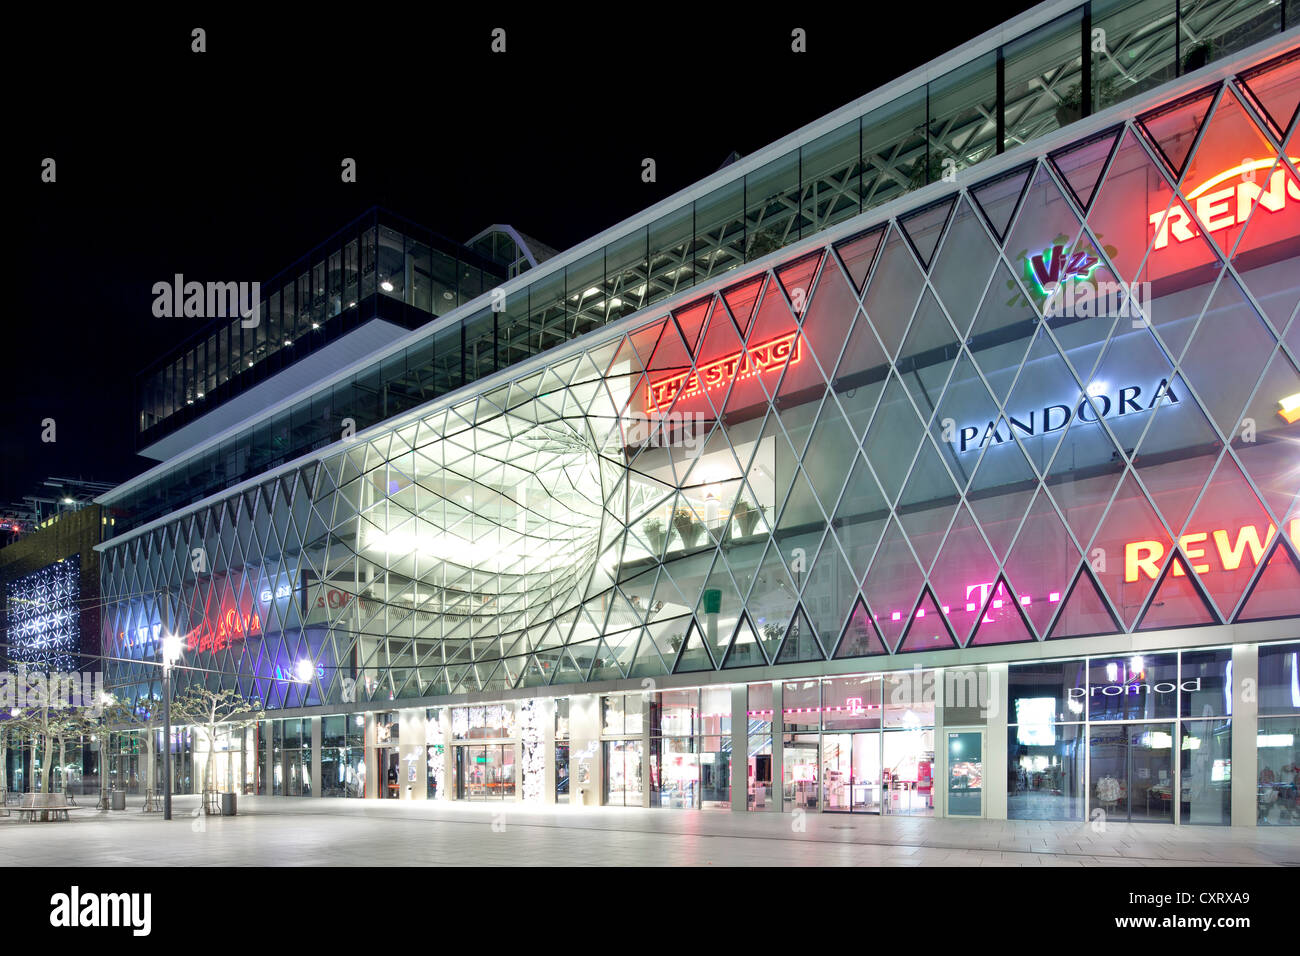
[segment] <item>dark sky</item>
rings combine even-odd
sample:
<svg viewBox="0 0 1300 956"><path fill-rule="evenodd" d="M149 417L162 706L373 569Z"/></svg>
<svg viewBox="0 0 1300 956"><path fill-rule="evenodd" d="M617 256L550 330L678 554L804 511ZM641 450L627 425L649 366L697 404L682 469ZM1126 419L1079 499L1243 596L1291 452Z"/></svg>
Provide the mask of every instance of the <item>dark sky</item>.
<svg viewBox="0 0 1300 956"><path fill-rule="evenodd" d="M52 475L122 481L150 465L134 454L132 392L135 373L201 325L201 320L153 319L151 286L177 272L200 279L267 279L371 205L381 204L454 239L465 240L488 224L505 221L562 251L714 171L731 150L749 153L1031 7L1031 3L982 5L849 4L834 16L791 6L788 18L729 3L731 18L701 19L692 5L539 6L536 13L479 18L361 6L307 8L294 20L151 13L147 23L67 17L43 32L15 34L9 54L11 239L16 243L18 306L8 312L7 373L1 377L0 511ZM340 183L340 161L345 155L358 160L358 183ZM789 35L796 26L808 31L808 53L792 54ZM57 183L40 183L40 163L47 155L57 161ZM657 161L658 183L642 183L640 162L649 155ZM506 54L490 53L490 30L507 30ZM207 29L207 53L189 51L194 26ZM57 442L40 441L44 418L56 419Z"/></svg>

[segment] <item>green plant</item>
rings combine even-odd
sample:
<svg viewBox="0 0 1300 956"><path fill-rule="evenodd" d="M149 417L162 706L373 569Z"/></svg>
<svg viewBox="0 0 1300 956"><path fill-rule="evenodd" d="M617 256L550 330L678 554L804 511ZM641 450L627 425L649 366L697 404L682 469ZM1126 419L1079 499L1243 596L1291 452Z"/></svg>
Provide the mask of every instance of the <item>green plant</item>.
<svg viewBox="0 0 1300 956"><path fill-rule="evenodd" d="M702 524L696 520L694 514L687 508L678 508L673 514L673 524L684 547L689 549L695 545L703 528Z"/></svg>
<svg viewBox="0 0 1300 956"><path fill-rule="evenodd" d="M1182 73L1192 72L1206 65L1216 58L1216 47L1213 39L1205 39L1194 45L1184 54L1182 65Z"/></svg>
<svg viewBox="0 0 1300 956"><path fill-rule="evenodd" d="M663 520L657 517L648 518L643 524L642 527L653 552L657 555L662 553L666 537Z"/></svg>
<svg viewBox="0 0 1300 956"><path fill-rule="evenodd" d="M746 537L753 533L760 513L757 508L743 498L740 498L732 512L740 528L741 535Z"/></svg>

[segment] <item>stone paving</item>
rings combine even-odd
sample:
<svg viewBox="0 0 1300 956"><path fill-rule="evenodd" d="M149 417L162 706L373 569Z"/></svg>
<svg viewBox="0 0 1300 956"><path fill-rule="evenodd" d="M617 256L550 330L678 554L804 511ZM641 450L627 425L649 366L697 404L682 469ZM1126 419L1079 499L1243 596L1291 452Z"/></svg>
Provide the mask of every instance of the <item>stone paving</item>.
<svg viewBox="0 0 1300 956"><path fill-rule="evenodd" d="M1155 824L1110 824L1100 833L1087 823L965 820L807 814L799 822L789 814L599 808L333 800L242 797L239 817L198 817L196 797L177 797L172 822L141 812L138 799L125 811L105 814L87 807L71 810L71 822L32 824L0 817L0 857L8 866L237 865L335 866L450 865L604 865L701 866L705 865L856 866L1131 866L1300 865L1300 828L1175 827Z"/></svg>

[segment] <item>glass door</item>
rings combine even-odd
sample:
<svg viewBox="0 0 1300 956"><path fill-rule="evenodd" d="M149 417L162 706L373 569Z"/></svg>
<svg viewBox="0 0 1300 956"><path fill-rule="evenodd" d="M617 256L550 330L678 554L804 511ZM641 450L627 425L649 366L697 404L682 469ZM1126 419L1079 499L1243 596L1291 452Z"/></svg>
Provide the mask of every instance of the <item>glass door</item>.
<svg viewBox="0 0 1300 956"><path fill-rule="evenodd" d="M492 769L492 776L494 784L494 791L492 795L504 800L513 800L516 795L516 773L515 744L504 744L497 746L488 746L489 753L496 751L494 758L495 764Z"/></svg>
<svg viewBox="0 0 1300 956"><path fill-rule="evenodd" d="M1131 789L1130 819L1149 822L1173 822L1174 777L1172 724L1154 724L1131 728L1129 752Z"/></svg>
<svg viewBox="0 0 1300 956"><path fill-rule="evenodd" d="M785 738L783 760L783 784L784 802L787 809L815 810L818 806L819 737L815 734L787 734Z"/></svg>
<svg viewBox="0 0 1300 956"><path fill-rule="evenodd" d="M851 811L853 785L852 748L850 734L832 734L824 734L822 741L822 764L823 810L831 812Z"/></svg>
<svg viewBox="0 0 1300 956"><path fill-rule="evenodd" d="M604 742L605 760L605 805L640 807L643 800L643 749L641 740L616 740Z"/></svg>
<svg viewBox="0 0 1300 956"><path fill-rule="evenodd" d="M881 777L881 735L878 731L853 734L852 745L852 756L853 776L851 788L851 809L857 812L880 813L882 804Z"/></svg>
<svg viewBox="0 0 1300 956"><path fill-rule="evenodd" d="M555 748L555 775L556 803L569 803L569 744L557 744Z"/></svg>
<svg viewBox="0 0 1300 956"><path fill-rule="evenodd" d="M947 812L949 816L983 817L984 813L983 802L983 731L957 731L947 733L948 770L947 785Z"/></svg>
<svg viewBox="0 0 1300 956"><path fill-rule="evenodd" d="M1163 724L1146 724L1093 725L1089 734L1090 775L1089 784L1090 808L1099 807L1110 817L1122 821L1173 822L1173 725Z"/></svg>

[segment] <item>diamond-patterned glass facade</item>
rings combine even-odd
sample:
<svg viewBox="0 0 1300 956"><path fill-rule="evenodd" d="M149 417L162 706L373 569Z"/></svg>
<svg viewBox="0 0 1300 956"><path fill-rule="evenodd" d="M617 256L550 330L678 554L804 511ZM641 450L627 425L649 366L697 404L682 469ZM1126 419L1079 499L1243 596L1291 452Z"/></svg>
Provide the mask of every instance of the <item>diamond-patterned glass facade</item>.
<svg viewBox="0 0 1300 956"><path fill-rule="evenodd" d="M107 545L103 564L106 636L118 659L111 682L147 693L160 628L186 637L186 679L229 683L275 707L420 698L588 682L1025 643L1299 615L1300 515L1300 188L1295 130L1300 64L1294 59L1234 79L998 174L955 184L938 202L852 220L759 269L739 270L514 369L321 452L313 460Z"/></svg>

